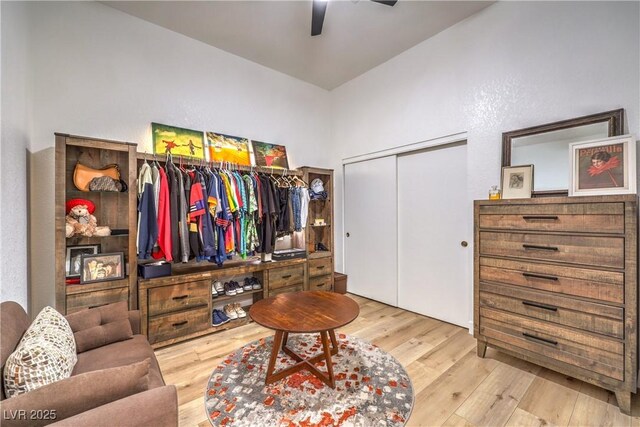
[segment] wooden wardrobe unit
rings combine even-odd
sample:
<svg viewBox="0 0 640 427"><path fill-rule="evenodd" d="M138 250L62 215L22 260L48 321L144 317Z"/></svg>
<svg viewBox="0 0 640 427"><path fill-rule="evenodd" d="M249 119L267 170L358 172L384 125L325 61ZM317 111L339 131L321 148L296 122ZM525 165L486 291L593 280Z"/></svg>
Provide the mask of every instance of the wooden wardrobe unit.
<svg viewBox="0 0 640 427"><path fill-rule="evenodd" d="M475 202L474 331L480 357L484 357L487 345L512 355L594 384L615 392L621 412L629 414L631 394L636 392L638 371L637 309L638 305L637 278L638 213L636 195L616 196L566 197Z"/></svg>

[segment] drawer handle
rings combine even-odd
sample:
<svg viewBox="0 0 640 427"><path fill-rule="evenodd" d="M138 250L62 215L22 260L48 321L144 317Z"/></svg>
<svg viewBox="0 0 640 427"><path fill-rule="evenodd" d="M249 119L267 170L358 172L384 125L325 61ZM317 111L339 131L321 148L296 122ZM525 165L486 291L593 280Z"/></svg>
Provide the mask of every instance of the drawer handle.
<svg viewBox="0 0 640 427"><path fill-rule="evenodd" d="M319 283L321 284L316 284L316 287L323 287L324 285L324 283Z"/></svg>
<svg viewBox="0 0 640 427"><path fill-rule="evenodd" d="M282 276L282 279L287 279L293 276L290 274L288 275Z"/></svg>
<svg viewBox="0 0 640 427"><path fill-rule="evenodd" d="M184 321L183 321L175 323L172 324L173 327L177 327L182 326L188 323L188 321L186 320Z"/></svg>
<svg viewBox="0 0 640 427"><path fill-rule="evenodd" d="M189 295L180 295L182 296L173 297L173 300L181 300L189 297Z"/></svg>
<svg viewBox="0 0 640 427"><path fill-rule="evenodd" d="M525 339L537 341L547 344L557 346L558 342L553 340L550 340L532 335L525 332L521 333L525 338Z"/></svg>
<svg viewBox="0 0 640 427"><path fill-rule="evenodd" d="M522 303L523 305L528 306L534 307L546 310L557 312L558 308L554 306L547 305L524 300Z"/></svg>
<svg viewBox="0 0 640 427"><path fill-rule="evenodd" d="M528 273L524 272L521 274L525 277L536 278L550 280L554 281L558 281L558 277L552 276L543 275L531 273Z"/></svg>
<svg viewBox="0 0 640 427"><path fill-rule="evenodd" d="M323 265L320 265L322 266L318 266L315 268L319 269L323 269L327 266Z"/></svg>
<svg viewBox="0 0 640 427"><path fill-rule="evenodd" d="M521 217L525 220L558 220L559 218L558 216L552 215L524 215Z"/></svg>
<svg viewBox="0 0 640 427"><path fill-rule="evenodd" d="M559 250L558 247L545 246L533 245L523 244L522 246L525 250L529 249L542 250L553 251L557 251Z"/></svg>

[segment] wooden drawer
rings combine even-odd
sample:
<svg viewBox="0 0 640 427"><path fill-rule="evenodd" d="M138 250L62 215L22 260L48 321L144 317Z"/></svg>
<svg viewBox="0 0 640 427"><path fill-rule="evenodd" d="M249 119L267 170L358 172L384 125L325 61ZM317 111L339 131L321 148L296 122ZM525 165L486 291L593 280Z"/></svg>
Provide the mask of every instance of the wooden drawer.
<svg viewBox="0 0 640 427"><path fill-rule="evenodd" d="M148 336L150 344L183 336L195 332L203 330L210 327L210 315L208 307L203 307L196 309L190 310L156 317L149 320L148 332Z"/></svg>
<svg viewBox="0 0 640 427"><path fill-rule="evenodd" d="M608 302L619 303L624 303L624 273L553 265L503 259L480 257L479 265L479 273L480 281L511 284L532 289L544 290L569 295L579 296Z"/></svg>
<svg viewBox="0 0 640 427"><path fill-rule="evenodd" d="M624 268L624 237L601 237L580 236L493 232L484 232L480 231L480 255L501 256L535 260L552 261L588 265L595 265L603 267Z"/></svg>
<svg viewBox="0 0 640 427"><path fill-rule="evenodd" d="M480 282L480 306L514 313L602 334L621 339L624 339L624 310L619 307L596 303L516 287Z"/></svg>
<svg viewBox="0 0 640 427"><path fill-rule="evenodd" d="M319 258L317 259L311 259L308 261L309 277L315 277L325 275L332 273L332 262L331 258Z"/></svg>
<svg viewBox="0 0 640 427"><path fill-rule="evenodd" d="M121 288L117 288L70 295L67 295L66 300L66 313L69 314L84 309L97 307L108 304L128 300L128 287Z"/></svg>
<svg viewBox="0 0 640 427"><path fill-rule="evenodd" d="M320 276L309 279L309 290L313 291L316 290L332 291L332 275L326 275L324 276Z"/></svg>
<svg viewBox="0 0 640 427"><path fill-rule="evenodd" d="M487 308L480 308L480 332L486 337L500 341L509 348L515 351L519 348L527 350L558 361L582 368L620 381L624 381L623 361L624 343L617 340L568 328L551 323Z"/></svg>
<svg viewBox="0 0 640 427"><path fill-rule="evenodd" d="M303 284L299 284L295 285L286 287L282 287L272 290L269 291L269 297L280 294L290 292L302 291L303 289Z"/></svg>
<svg viewBox="0 0 640 427"><path fill-rule="evenodd" d="M585 203L583 204L516 205L486 206L480 206L479 224L480 228L516 230L547 231L582 232L597 233L624 233L624 203Z"/></svg>
<svg viewBox="0 0 640 427"><path fill-rule="evenodd" d="M202 306L207 306L208 302L211 298L210 285L208 281L198 281L181 284L148 289L148 306L149 316L151 316L173 312L193 307Z"/></svg>
<svg viewBox="0 0 640 427"><path fill-rule="evenodd" d="M300 283L300 284L304 283L304 265L274 269L269 270L269 289L274 290L283 287L285 287Z"/></svg>

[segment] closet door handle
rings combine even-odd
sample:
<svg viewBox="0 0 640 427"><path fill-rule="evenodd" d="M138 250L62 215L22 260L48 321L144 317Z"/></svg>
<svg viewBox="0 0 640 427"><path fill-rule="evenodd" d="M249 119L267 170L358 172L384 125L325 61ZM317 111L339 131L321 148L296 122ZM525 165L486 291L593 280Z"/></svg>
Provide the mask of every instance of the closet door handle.
<svg viewBox="0 0 640 427"><path fill-rule="evenodd" d="M526 250L538 250L555 251L559 251L558 247L544 246L535 245L523 244L522 247Z"/></svg>
<svg viewBox="0 0 640 427"><path fill-rule="evenodd" d="M522 303L524 305L551 311L556 312L557 312L558 308L554 306L539 303L523 300Z"/></svg>
<svg viewBox="0 0 640 427"><path fill-rule="evenodd" d="M537 341L545 344L549 344L555 346L557 346L558 342L556 341L543 338L535 336L525 332L521 333L525 338L526 339L532 341Z"/></svg>
<svg viewBox="0 0 640 427"><path fill-rule="evenodd" d="M350 233L348 231L346 234L346 237L350 237Z"/></svg>
<svg viewBox="0 0 640 427"><path fill-rule="evenodd" d="M184 321L183 321L175 323L172 324L173 327L177 327L182 326L188 323L188 321L186 320Z"/></svg>
<svg viewBox="0 0 640 427"><path fill-rule="evenodd" d="M558 220L559 218L558 216L552 215L524 215L522 216L523 220Z"/></svg>
<svg viewBox="0 0 640 427"><path fill-rule="evenodd" d="M174 297L171 299L176 300L181 300L189 297L188 293L187 295L183 295Z"/></svg>
<svg viewBox="0 0 640 427"><path fill-rule="evenodd" d="M558 277L552 276L542 275L538 274L530 273L523 272L522 275L525 277L536 278L550 280L554 281L558 281L559 280Z"/></svg>
<svg viewBox="0 0 640 427"><path fill-rule="evenodd" d="M289 275L282 276L282 279L287 279L293 276L289 274Z"/></svg>

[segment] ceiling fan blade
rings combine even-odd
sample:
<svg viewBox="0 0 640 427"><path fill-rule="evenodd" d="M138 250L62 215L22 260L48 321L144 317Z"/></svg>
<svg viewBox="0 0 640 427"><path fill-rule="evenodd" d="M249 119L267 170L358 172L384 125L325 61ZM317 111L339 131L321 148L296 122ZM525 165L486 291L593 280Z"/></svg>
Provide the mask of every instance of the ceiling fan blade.
<svg viewBox="0 0 640 427"><path fill-rule="evenodd" d="M397 2L399 0L371 0L371 1L389 6L394 6Z"/></svg>
<svg viewBox="0 0 640 427"><path fill-rule="evenodd" d="M323 23L327 6L328 0L312 0L312 11L311 32L311 36L320 35L322 31Z"/></svg>

